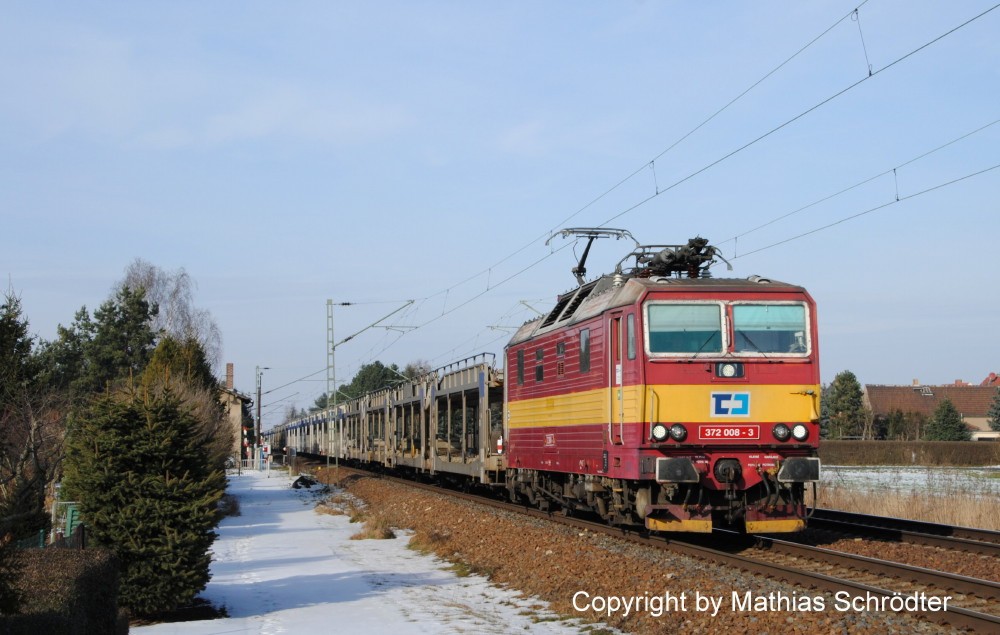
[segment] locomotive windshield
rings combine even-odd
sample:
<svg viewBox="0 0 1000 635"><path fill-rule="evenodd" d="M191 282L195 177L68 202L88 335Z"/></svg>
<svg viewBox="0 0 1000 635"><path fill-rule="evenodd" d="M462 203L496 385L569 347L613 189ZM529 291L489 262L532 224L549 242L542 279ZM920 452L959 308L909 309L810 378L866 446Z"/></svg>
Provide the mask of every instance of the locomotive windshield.
<svg viewBox="0 0 1000 635"><path fill-rule="evenodd" d="M807 353L806 329L806 315L804 305L794 304L736 304L733 308L734 353Z"/></svg>
<svg viewBox="0 0 1000 635"><path fill-rule="evenodd" d="M804 357L809 352L809 343L806 306L800 303L698 302L654 302L647 303L647 341L649 354L678 355L718 355L729 351L733 354L747 356L779 354ZM723 319L731 308L731 320Z"/></svg>
<svg viewBox="0 0 1000 635"><path fill-rule="evenodd" d="M648 305L648 345L651 353L719 353L723 352L722 317L722 307L718 304L666 304L656 303Z"/></svg>

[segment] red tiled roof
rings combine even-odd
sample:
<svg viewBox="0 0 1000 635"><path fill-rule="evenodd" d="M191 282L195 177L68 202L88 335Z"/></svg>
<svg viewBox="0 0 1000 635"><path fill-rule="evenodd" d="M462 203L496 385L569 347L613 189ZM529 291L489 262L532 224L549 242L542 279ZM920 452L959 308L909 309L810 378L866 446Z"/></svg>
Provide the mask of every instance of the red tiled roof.
<svg viewBox="0 0 1000 635"><path fill-rule="evenodd" d="M986 417L992 401L997 393L997 386L898 386L866 385L868 399L874 415L887 415L896 410L919 413L931 416L941 401L947 397L963 417Z"/></svg>

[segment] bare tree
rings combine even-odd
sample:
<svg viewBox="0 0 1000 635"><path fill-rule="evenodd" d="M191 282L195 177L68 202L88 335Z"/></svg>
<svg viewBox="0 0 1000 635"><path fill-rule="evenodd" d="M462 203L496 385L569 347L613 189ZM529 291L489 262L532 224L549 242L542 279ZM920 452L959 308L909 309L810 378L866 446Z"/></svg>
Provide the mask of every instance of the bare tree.
<svg viewBox="0 0 1000 635"><path fill-rule="evenodd" d="M411 379L416 379L431 372L433 368L428 360L422 359L416 359L406 364L402 372L402 374Z"/></svg>
<svg viewBox="0 0 1000 635"><path fill-rule="evenodd" d="M217 366L221 357L222 348L221 331L209 311L195 307L193 298L196 284L183 267L172 272L166 271L138 257L125 270L125 277L118 285L133 290L141 288L145 290L147 300L158 305L159 311L154 321L154 330L166 333L180 341L190 338L197 340L205 351L212 366Z"/></svg>
<svg viewBox="0 0 1000 635"><path fill-rule="evenodd" d="M3 450L0 455L0 537L9 530L21 536L47 527L48 519L45 502L48 486L55 481L64 456L65 421L67 406L65 397L53 392L37 395L24 392L15 399L11 399L0 417Z"/></svg>

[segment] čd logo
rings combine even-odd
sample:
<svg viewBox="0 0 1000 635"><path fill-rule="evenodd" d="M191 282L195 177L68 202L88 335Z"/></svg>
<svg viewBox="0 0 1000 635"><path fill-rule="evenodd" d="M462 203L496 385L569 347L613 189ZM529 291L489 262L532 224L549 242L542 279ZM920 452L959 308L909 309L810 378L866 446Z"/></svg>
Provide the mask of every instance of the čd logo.
<svg viewBox="0 0 1000 635"><path fill-rule="evenodd" d="M732 393L713 392L711 395L711 415L715 417L750 417L750 393L746 392Z"/></svg>

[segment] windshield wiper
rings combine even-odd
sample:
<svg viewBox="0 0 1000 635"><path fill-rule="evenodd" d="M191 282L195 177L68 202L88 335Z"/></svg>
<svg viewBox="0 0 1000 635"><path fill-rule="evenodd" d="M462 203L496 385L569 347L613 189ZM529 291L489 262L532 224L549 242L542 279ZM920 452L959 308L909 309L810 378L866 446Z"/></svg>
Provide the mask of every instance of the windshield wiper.
<svg viewBox="0 0 1000 635"><path fill-rule="evenodd" d="M763 356L767 357L766 353L743 331L735 331L736 335L741 337L747 342L759 353Z"/></svg>
<svg viewBox="0 0 1000 635"><path fill-rule="evenodd" d="M717 332L712 332L702 345L692 354L696 356L701 353L704 348L713 340Z"/></svg>

